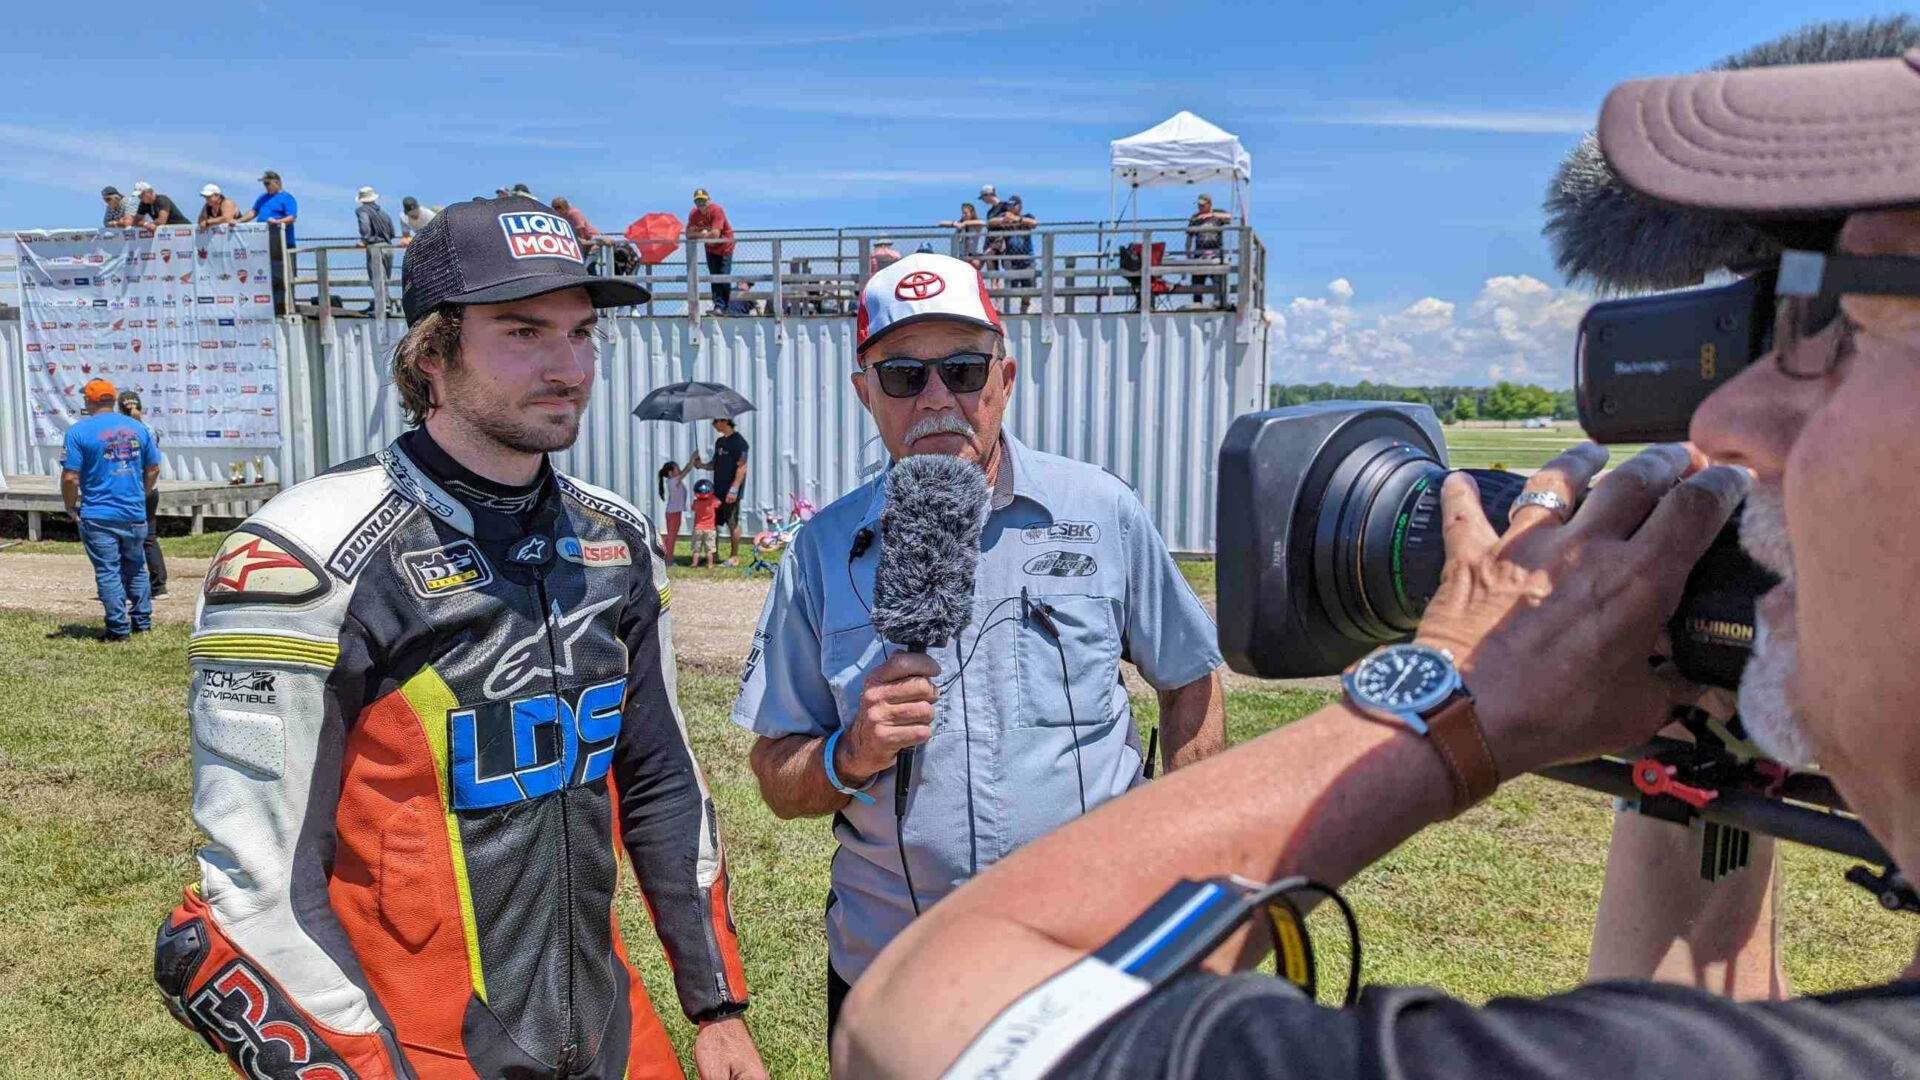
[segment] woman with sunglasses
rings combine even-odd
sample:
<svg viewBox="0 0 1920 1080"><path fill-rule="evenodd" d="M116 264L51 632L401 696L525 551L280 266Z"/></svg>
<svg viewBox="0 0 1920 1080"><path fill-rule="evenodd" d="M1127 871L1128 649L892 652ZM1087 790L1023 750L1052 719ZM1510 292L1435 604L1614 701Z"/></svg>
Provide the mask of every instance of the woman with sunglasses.
<svg viewBox="0 0 1920 1080"><path fill-rule="evenodd" d="M793 539L766 604L732 715L761 737L750 758L766 802L781 817L838 815L828 938L827 1006L829 1029L849 985L917 913L1025 843L1139 784L1147 767L1119 670L1124 655L1159 692L1164 762L1177 769L1225 745L1214 626L1175 566L1141 502L1124 482L1096 466L1036 451L1002 428L1018 372L978 269L952 256L916 252L874 275L863 290L858 322L858 369L848 373L892 460L919 454L949 454L982 468L990 489L969 626L954 641L924 654L878 640L870 621L885 473L820 511ZM905 800L894 795L894 762L899 751L917 747L917 761Z"/></svg>

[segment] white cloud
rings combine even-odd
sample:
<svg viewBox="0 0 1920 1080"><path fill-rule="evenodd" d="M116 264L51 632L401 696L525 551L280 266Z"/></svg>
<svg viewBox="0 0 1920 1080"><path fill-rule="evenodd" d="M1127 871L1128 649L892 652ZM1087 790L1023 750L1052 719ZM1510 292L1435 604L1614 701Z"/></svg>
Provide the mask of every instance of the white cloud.
<svg viewBox="0 0 1920 1080"><path fill-rule="evenodd" d="M1358 103L1335 113L1298 118L1310 123L1401 128L1427 128L1509 134L1582 134L1594 128L1598 115L1591 111L1536 109L1463 108L1427 103Z"/></svg>
<svg viewBox="0 0 1920 1080"><path fill-rule="evenodd" d="M1276 381L1353 383L1363 380L1399 384L1489 384L1504 380L1539 383L1553 389L1571 386L1573 349L1578 323L1592 299L1576 290L1555 288L1525 274L1487 278L1478 296L1464 305L1430 295L1398 309L1355 306L1356 288L1344 277L1330 282L1323 297L1298 297L1270 308L1272 376Z"/></svg>
<svg viewBox="0 0 1920 1080"><path fill-rule="evenodd" d="M165 137L119 132L79 132L0 123L0 158L17 166L7 171L19 177L23 174L17 163L28 161L37 163L32 171L86 177L86 182L55 185L95 191L109 182L127 190L136 178L194 191L210 179L237 196L251 190L263 166L246 164L223 155L231 151L216 150L217 157L171 149L177 145L218 145L217 137L201 133L175 134ZM351 203L356 187L323 183L289 171L289 183L299 197L311 196Z"/></svg>

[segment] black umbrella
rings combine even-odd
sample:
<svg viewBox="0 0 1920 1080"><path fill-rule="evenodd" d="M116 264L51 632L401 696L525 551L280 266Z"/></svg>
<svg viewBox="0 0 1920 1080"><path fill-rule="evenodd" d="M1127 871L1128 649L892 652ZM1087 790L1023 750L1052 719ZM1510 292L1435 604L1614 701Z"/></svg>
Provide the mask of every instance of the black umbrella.
<svg viewBox="0 0 1920 1080"><path fill-rule="evenodd" d="M632 413L639 420L686 422L734 417L755 410L755 406L740 394L724 384L705 382L683 382L660 387L648 394Z"/></svg>

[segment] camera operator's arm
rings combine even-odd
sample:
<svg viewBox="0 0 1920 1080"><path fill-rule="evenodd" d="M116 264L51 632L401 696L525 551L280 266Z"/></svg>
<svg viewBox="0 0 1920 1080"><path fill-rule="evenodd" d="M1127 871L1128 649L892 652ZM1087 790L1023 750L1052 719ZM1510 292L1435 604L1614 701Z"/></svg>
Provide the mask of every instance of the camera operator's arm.
<svg viewBox="0 0 1920 1080"><path fill-rule="evenodd" d="M1753 835L1748 867L1714 882L1704 881L1700 874L1701 832L1627 811L1616 815L1587 976L1589 980L1647 978L1698 988L1737 999L1783 999L1791 994L1780 962L1776 917L1777 884L1775 846L1772 837Z"/></svg>
<svg viewBox="0 0 1920 1080"><path fill-rule="evenodd" d="M1107 941L1180 879L1235 874L1266 881L1297 873L1338 884L1422 828L1453 813L1453 781L1433 747L1406 729L1369 721L1343 703L1135 791L1023 848L925 914L880 955L849 996L833 1058L847 1075L935 1076L997 1012L1025 991ZM1688 571L1747 490L1745 473L1713 468L1674 488L1696 465L1681 447L1663 446L1644 452L1603 482L1569 525L1543 507L1522 507L1505 538L1493 533L1468 476L1452 474L1441 493L1448 564L1419 638L1449 649L1479 701L1478 717L1502 777L1617 747L1654 733L1667 693L1646 662L1661 622L1677 603ZM1561 456L1528 483L1573 505L1606 456L1589 444Z"/></svg>

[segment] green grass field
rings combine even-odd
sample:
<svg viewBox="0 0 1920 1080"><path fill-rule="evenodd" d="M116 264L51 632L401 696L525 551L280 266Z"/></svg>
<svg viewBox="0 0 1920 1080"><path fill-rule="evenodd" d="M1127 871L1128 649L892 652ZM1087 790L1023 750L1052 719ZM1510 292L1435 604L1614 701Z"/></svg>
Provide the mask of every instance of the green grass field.
<svg viewBox="0 0 1920 1080"><path fill-rule="evenodd" d="M214 1077L228 1076L224 1066L166 1016L151 990L151 947L155 928L193 874L183 625L165 625L124 647L86 641L94 626L33 614L0 611L0 696L15 703L0 716L0 911L0 1079ZM1611 818L1604 797L1525 777L1461 819L1422 834L1355 880L1349 890L1363 922L1369 982L1424 982L1479 1001L1498 993L1541 993L1569 987L1582 977ZM779 822L763 807L745 760L751 738L725 719L738 671L730 664L683 664L682 692L695 744L714 790L736 882L735 907L756 1002L748 1017L774 1077L825 1078L821 915L832 845L827 821ZM1787 968L1798 990L1812 992L1890 977L1911 958L1912 928L1840 880L1844 860L1795 848L1785 857ZM672 1003L664 961L631 881L621 888L619 908L631 948L684 1056L692 1033ZM1229 737L1240 743L1318 708L1327 696L1300 690L1254 690L1228 694ZM1137 700L1142 725L1156 715L1152 700Z"/></svg>
<svg viewBox="0 0 1920 1080"><path fill-rule="evenodd" d="M1457 468L1487 468L1528 469L1537 468L1565 449L1584 440L1584 434L1575 422L1563 422L1551 429L1533 429L1465 426L1457 424L1443 429L1451 464ZM1611 464L1618 465L1642 449L1644 445L1620 445L1609 447Z"/></svg>

